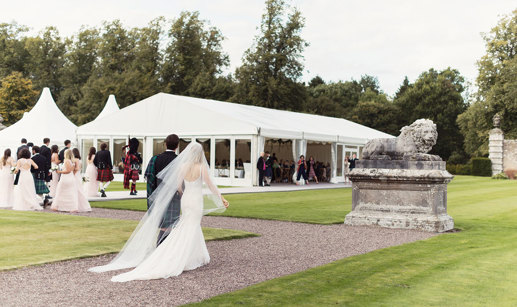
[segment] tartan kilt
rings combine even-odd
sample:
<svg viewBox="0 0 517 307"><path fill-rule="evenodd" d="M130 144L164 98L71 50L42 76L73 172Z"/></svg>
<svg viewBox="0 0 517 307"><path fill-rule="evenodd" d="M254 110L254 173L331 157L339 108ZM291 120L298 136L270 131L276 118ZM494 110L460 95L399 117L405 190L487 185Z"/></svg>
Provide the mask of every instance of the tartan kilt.
<svg viewBox="0 0 517 307"><path fill-rule="evenodd" d="M108 182L113 181L114 178L112 170L108 168L109 169L98 169L97 176L97 181L102 182Z"/></svg>
<svg viewBox="0 0 517 307"><path fill-rule="evenodd" d="M47 194L50 192L46 184L46 182L47 181L34 178L34 179L36 194Z"/></svg>
<svg viewBox="0 0 517 307"><path fill-rule="evenodd" d="M139 180L139 171L137 170L133 170L131 171L132 173L131 178L134 182L135 181Z"/></svg>

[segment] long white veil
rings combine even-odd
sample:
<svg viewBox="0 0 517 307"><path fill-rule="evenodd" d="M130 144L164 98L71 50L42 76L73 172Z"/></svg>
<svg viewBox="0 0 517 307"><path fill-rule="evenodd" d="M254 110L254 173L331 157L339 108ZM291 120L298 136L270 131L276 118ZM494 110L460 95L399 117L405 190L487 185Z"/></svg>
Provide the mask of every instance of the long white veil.
<svg viewBox="0 0 517 307"><path fill-rule="evenodd" d="M157 175L157 179L162 181L150 197L150 208L141 220L132 234L118 255L107 265L90 268L89 271L94 272L104 272L135 267L148 257L157 247L157 241L161 231L165 231L166 235L178 224L179 219L164 228L162 223L164 219L167 219L168 210L174 198L179 199L183 191L185 177L190 178L194 169L200 171L197 165L201 165L201 173L203 185L203 214L207 214L213 212L223 212L225 208L221 200L221 195L217 187L214 183L213 177L210 173L208 164L202 147L199 143L193 142L186 147L184 151Z"/></svg>

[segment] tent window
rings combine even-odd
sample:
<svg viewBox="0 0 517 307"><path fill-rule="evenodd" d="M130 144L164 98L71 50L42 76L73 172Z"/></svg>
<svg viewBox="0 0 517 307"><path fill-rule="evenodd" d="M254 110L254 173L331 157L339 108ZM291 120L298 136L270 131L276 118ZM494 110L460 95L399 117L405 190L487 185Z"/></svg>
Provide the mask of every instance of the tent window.
<svg viewBox="0 0 517 307"><path fill-rule="evenodd" d="M245 178L246 172L250 173L251 176L251 140L247 139L239 139L235 141L235 172L234 177L239 179Z"/></svg>
<svg viewBox="0 0 517 307"><path fill-rule="evenodd" d="M215 177L230 177L230 147L231 143L230 139L215 139L216 146L215 151Z"/></svg>
<svg viewBox="0 0 517 307"><path fill-rule="evenodd" d="M181 138L179 144L179 150L180 152L186 148L191 141L191 139L189 138Z"/></svg>
<svg viewBox="0 0 517 307"><path fill-rule="evenodd" d="M345 158L343 155L343 145L338 145L337 148L337 175L338 177L342 177L343 175L344 157Z"/></svg>
<svg viewBox="0 0 517 307"><path fill-rule="evenodd" d="M123 138L125 139L114 139L113 142L114 142L113 153L112 160L113 158L114 172L117 173L123 173L124 169L123 160L123 154L122 147L124 147L127 143L127 139Z"/></svg>
<svg viewBox="0 0 517 307"><path fill-rule="evenodd" d="M210 167L210 158L211 142L210 138L202 138L204 139L197 138L197 142L198 142L202 145L204 153L207 161Z"/></svg>
<svg viewBox="0 0 517 307"><path fill-rule="evenodd" d="M90 148L93 147L93 139L83 139L81 142L81 146L82 150L81 154L82 160L82 165L83 171L85 170L87 165L88 155Z"/></svg>
<svg viewBox="0 0 517 307"><path fill-rule="evenodd" d="M165 151L166 148L165 147L164 140L166 139L162 138L154 138L153 141L153 156L157 155Z"/></svg>

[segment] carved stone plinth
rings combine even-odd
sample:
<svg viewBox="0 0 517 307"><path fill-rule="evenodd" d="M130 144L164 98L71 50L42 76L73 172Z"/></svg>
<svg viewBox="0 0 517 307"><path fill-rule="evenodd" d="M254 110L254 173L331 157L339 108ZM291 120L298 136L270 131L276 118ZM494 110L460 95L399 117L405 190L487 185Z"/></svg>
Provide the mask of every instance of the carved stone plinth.
<svg viewBox="0 0 517 307"><path fill-rule="evenodd" d="M454 221L447 213L447 184L452 180L453 176L445 170L445 161L412 161L390 160L359 160L350 174L353 189L352 200L352 211L345 217L345 225L375 225L392 228L414 229L433 232L443 232L453 229Z"/></svg>

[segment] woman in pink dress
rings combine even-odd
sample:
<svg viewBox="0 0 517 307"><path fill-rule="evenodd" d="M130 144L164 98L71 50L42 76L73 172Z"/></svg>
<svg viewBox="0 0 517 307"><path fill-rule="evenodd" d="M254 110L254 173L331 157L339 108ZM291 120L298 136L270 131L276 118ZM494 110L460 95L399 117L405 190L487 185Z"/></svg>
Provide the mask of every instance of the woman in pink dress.
<svg viewBox="0 0 517 307"><path fill-rule="evenodd" d="M58 171L60 162L58 154L59 150L57 145L52 145L51 148L51 159L52 179L49 185L50 192L49 195L50 197L54 198L56 193L57 187L59 180L59 174L56 172Z"/></svg>
<svg viewBox="0 0 517 307"><path fill-rule="evenodd" d="M309 170L308 180L314 179L317 184L319 183L318 180L315 170L316 166L316 163L313 157L311 156L309 160L308 166Z"/></svg>
<svg viewBox="0 0 517 307"><path fill-rule="evenodd" d="M11 169L15 164L11 156L11 150L7 148L4 152L4 156L0 160L0 208L6 208L11 207L13 202L14 180L13 174L11 173Z"/></svg>
<svg viewBox="0 0 517 307"><path fill-rule="evenodd" d="M23 149L20 153L20 158L17 163L15 171L16 173L20 172L18 183L14 188L13 199L13 210L43 210L39 203L36 193L34 178L31 173L31 166L38 170L38 167L34 161L30 159L31 155L28 149Z"/></svg>
<svg viewBox="0 0 517 307"><path fill-rule="evenodd" d="M51 209L55 211L79 212L79 194L77 190L77 181L74 173L75 167L73 154L71 149L67 149L65 152L64 157L63 169L57 171L60 175L60 179L57 187L56 194L52 203Z"/></svg>
<svg viewBox="0 0 517 307"><path fill-rule="evenodd" d="M76 180L77 185L78 201L78 212L88 212L92 211L89 203L83 188L83 182L81 174L81 167L82 163L80 153L78 149L74 148L72 151L75 159L74 162L75 167L74 171L74 175Z"/></svg>
<svg viewBox="0 0 517 307"><path fill-rule="evenodd" d="M97 180L97 176L98 174L97 169L93 162L95 158L96 151L95 147L91 147L89 153L87 163L87 167L85 172L85 176L88 178L88 182L85 183L84 186L87 197L97 197L99 196L98 191L99 185Z"/></svg>

